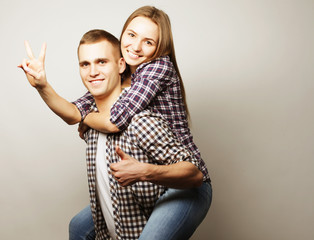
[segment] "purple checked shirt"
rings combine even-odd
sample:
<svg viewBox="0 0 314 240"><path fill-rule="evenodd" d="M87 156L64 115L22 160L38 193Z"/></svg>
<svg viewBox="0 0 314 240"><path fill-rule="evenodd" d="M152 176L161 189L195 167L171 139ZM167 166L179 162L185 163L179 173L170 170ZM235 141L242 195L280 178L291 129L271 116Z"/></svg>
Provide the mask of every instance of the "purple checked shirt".
<svg viewBox="0 0 314 240"><path fill-rule="evenodd" d="M182 98L179 78L169 57L165 56L140 65L132 76L131 88L128 90L127 94L113 105L111 109L111 122L117 126L121 130L126 129L133 117L138 113L145 109L149 109L150 111L160 113L167 121L174 134L184 145L190 149L198 160L200 165L200 168L204 176L203 181L210 180L207 168L201 157L200 152L193 140L193 137L188 126L187 115ZM86 93L85 95L73 103L79 108L83 120L89 112L90 107L94 100L90 93Z"/></svg>

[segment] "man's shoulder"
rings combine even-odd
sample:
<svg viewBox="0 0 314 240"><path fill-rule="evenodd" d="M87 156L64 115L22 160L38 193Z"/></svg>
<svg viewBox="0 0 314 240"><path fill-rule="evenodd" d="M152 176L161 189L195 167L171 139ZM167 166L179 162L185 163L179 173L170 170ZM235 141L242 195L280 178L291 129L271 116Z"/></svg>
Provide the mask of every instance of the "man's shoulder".
<svg viewBox="0 0 314 240"><path fill-rule="evenodd" d="M134 133L135 132L141 132L146 133L154 131L155 128L162 126L163 128L167 127L167 123L163 116L160 113L147 109L139 113L134 116L131 121L128 127L128 129Z"/></svg>
<svg viewBox="0 0 314 240"><path fill-rule="evenodd" d="M134 123L141 122L149 120L156 122L154 121L164 121L164 120L161 114L157 112L155 112L149 109L146 109L135 115L134 116L132 119L131 124Z"/></svg>

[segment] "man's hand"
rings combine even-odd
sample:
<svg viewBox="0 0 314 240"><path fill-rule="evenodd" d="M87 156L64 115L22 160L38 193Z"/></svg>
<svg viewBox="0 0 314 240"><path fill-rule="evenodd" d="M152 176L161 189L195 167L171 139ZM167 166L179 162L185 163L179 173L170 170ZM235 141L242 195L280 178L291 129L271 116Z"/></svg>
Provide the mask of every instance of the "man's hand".
<svg viewBox="0 0 314 240"><path fill-rule="evenodd" d="M32 50L28 42L29 41L25 41L25 46L27 54L29 58L27 61L27 59L23 59L22 64L18 65L22 70L23 69L30 84L37 89L40 89L46 86L47 84L46 76L45 72L44 65L46 50L46 43L43 43L38 59L35 58L33 54Z"/></svg>
<svg viewBox="0 0 314 240"><path fill-rule="evenodd" d="M110 165L111 170L113 175L120 185L124 187L127 186L131 185L139 181L141 178L142 173L145 171L145 164L141 163L127 154L122 151L119 147L116 147L116 151L119 156L120 156L121 160L119 163L114 163Z"/></svg>
<svg viewBox="0 0 314 240"><path fill-rule="evenodd" d="M85 140L84 136L85 132L89 130L91 128L82 122L80 122L78 129L79 135L81 139Z"/></svg>

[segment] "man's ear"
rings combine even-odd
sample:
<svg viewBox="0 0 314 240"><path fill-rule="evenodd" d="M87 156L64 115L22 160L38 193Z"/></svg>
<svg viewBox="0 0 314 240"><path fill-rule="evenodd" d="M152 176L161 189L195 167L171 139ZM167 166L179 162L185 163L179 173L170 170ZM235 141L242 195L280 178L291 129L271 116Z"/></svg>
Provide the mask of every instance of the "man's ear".
<svg viewBox="0 0 314 240"><path fill-rule="evenodd" d="M124 59L125 58L120 58L119 61L118 65L119 63L119 73L121 74L125 71L126 67L126 63Z"/></svg>

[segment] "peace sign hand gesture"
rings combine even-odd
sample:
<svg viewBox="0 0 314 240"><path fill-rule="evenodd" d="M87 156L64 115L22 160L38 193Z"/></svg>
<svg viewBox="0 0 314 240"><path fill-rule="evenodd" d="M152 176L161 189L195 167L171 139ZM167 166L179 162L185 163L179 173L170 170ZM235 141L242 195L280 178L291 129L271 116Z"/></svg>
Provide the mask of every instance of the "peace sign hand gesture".
<svg viewBox="0 0 314 240"><path fill-rule="evenodd" d="M25 41L25 46L27 54L29 58L30 59L23 59L22 64L19 65L20 68L23 69L30 84L37 89L39 89L44 88L47 84L46 74L45 72L44 65L46 50L46 43L43 43L38 59L35 58L33 54L32 50L28 42L29 41Z"/></svg>

